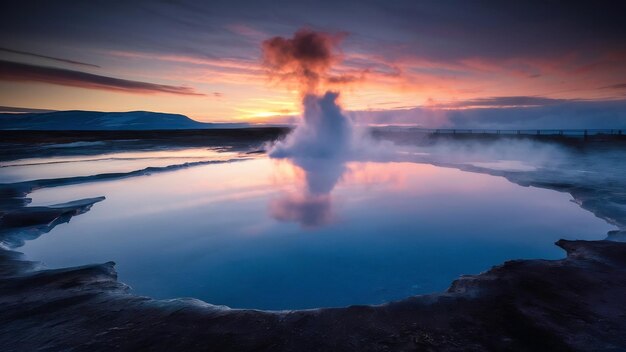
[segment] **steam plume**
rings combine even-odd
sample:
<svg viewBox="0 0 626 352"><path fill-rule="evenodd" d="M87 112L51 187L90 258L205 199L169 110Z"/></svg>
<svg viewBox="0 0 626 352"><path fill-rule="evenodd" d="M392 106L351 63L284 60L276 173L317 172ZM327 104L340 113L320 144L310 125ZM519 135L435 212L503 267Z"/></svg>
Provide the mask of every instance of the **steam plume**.
<svg viewBox="0 0 626 352"><path fill-rule="evenodd" d="M335 35L322 32L317 32L307 29L299 29L292 38L274 37L264 41L262 45L264 66L268 69L269 77L276 77L282 80L295 81L300 85L301 93L306 94L315 92L320 82L336 59L336 55L333 52L343 37L342 35Z"/></svg>
<svg viewBox="0 0 626 352"><path fill-rule="evenodd" d="M302 96L303 117L294 131L271 147L269 154L271 158L287 158L304 171L306 180L306 187L297 194L291 194L270 203L270 212L277 220L298 222L305 227L313 227L329 223L333 220L331 192L345 171L345 163L355 157L356 140L352 121L343 113L338 101L339 93L330 91L321 94L317 92L323 82L343 83L333 81L328 72L339 59L335 51L343 36L302 29L294 34L292 38L275 37L263 42L263 59L270 77L298 84Z"/></svg>

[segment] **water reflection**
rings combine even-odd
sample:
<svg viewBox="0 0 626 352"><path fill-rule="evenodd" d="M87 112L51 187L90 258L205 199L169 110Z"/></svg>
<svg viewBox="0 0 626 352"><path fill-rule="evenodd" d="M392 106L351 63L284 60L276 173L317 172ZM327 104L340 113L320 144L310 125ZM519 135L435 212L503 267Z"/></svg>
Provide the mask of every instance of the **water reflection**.
<svg viewBox="0 0 626 352"><path fill-rule="evenodd" d="M428 165L403 162L330 162L328 158L317 168L315 160L299 160L260 158L236 163L208 165L144 177L37 190L32 195L34 205L53 204L71 200L105 195L107 199L93 207L91 211L55 228L51 233L27 244L21 249L31 258L54 268L115 260L120 280L131 285L134 293L160 298L195 297L211 303L241 308L286 309L355 304L375 304L416 294L444 290L458 275L477 273L510 258L560 258L564 253L552 243L560 238L596 239L612 227L568 201L569 195L541 189L519 187L501 178Z"/></svg>

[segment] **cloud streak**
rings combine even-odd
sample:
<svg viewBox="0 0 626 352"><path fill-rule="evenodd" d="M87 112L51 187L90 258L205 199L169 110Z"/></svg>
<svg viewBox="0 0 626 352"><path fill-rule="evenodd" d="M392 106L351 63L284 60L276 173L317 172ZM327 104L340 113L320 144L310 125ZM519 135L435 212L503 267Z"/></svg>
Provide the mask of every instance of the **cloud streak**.
<svg viewBox="0 0 626 352"><path fill-rule="evenodd" d="M100 66L93 64L77 61L69 59L61 58L45 55L29 52L0 47L0 51L27 56L36 57L58 62L76 65L89 67L96 68L100 68Z"/></svg>
<svg viewBox="0 0 626 352"><path fill-rule="evenodd" d="M626 83L619 83L621 84L617 84L605 86L604 86L599 89L609 89L622 90L626 90Z"/></svg>
<svg viewBox="0 0 626 352"><path fill-rule="evenodd" d="M18 107L4 106L0 106L0 113L42 113L53 112L57 110L45 109L30 108Z"/></svg>
<svg viewBox="0 0 626 352"><path fill-rule="evenodd" d="M161 93L192 96L204 96L204 94L198 93L192 88L188 87L157 84L139 81L135 81L99 75L78 71L45 66L40 66L0 60L0 80L6 81L27 82L39 82L67 86L83 88L146 94Z"/></svg>

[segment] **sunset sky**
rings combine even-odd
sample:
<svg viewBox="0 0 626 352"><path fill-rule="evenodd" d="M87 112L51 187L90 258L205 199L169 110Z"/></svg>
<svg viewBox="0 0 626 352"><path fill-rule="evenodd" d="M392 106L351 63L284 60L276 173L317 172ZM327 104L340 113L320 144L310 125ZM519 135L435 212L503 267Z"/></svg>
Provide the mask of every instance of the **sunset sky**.
<svg viewBox="0 0 626 352"><path fill-rule="evenodd" d="M397 123L430 126L470 125L474 119L488 123L496 114L518 122L535 113L534 123L555 127L567 117L585 113L585 124L598 123L598 127L626 126L626 2L620 1L351 1L88 1L4 2L0 7L0 105L5 112L24 109L121 111L140 110L180 113L201 121L245 122L258 123L291 121L288 117L300 114L298 87L269 78L262 64L262 42L274 36L289 37L303 27L337 37L337 56L330 70L334 79L325 80L322 88L341 91L341 104L355 119L368 123Z"/></svg>

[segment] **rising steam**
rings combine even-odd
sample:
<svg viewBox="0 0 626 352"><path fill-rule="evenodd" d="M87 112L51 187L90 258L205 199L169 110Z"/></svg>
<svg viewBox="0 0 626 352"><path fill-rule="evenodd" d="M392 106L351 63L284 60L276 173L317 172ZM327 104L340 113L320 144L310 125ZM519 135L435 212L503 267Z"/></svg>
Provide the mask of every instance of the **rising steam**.
<svg viewBox="0 0 626 352"><path fill-rule="evenodd" d="M353 130L351 120L343 114L340 107L337 103L338 93L334 92L327 92L322 96L308 94L304 97L303 102L304 111L302 120L293 132L283 141L278 142L270 152L270 156L277 158L291 157L295 159L304 158L337 158L349 153L352 142Z"/></svg>

